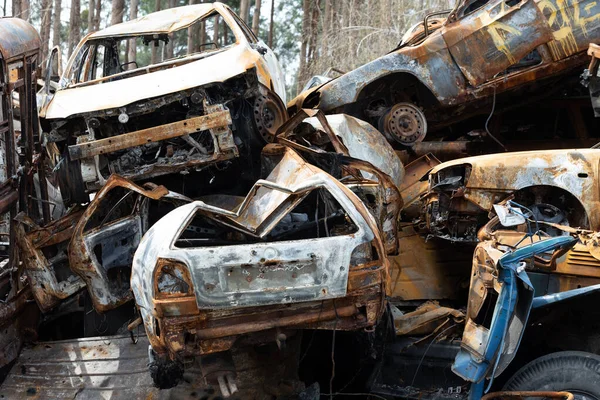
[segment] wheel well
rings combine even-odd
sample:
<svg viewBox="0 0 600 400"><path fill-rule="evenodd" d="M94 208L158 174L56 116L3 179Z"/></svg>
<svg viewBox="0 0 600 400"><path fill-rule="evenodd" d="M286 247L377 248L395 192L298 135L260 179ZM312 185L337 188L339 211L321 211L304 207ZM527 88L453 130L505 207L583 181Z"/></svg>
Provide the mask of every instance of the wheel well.
<svg viewBox="0 0 600 400"><path fill-rule="evenodd" d="M519 190L514 193L514 201L522 205L527 206L544 203L553 205L561 209L565 214L570 226L589 229L589 219L586 211L579 199L569 192L561 188L548 185L541 185L524 188Z"/></svg>
<svg viewBox="0 0 600 400"><path fill-rule="evenodd" d="M367 108L374 108L379 106L378 102L384 100L383 106L390 107L400 102L409 102L424 107L429 107L438 105L439 101L429 88L413 74L405 72L399 72L386 75L366 85L358 94L356 103Z"/></svg>

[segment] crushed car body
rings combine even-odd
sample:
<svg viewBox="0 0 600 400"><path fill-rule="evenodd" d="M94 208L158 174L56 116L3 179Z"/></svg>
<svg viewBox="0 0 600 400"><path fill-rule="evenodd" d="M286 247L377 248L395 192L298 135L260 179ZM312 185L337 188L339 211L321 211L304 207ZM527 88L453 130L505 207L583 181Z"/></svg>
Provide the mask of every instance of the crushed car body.
<svg viewBox="0 0 600 400"><path fill-rule="evenodd" d="M87 194L101 188L113 172L133 181L195 169L241 157L251 166L254 154L258 159L262 145L272 140L277 127L287 119L284 103L285 95L281 71L274 55L227 6L219 3L179 7L158 12L87 35L76 48L63 73L58 88L52 93L49 83L45 89L47 95L40 112L41 121L50 154L57 169L62 195L66 204L88 202ZM135 45L139 56L134 60L124 59L120 51L127 44ZM188 29L192 30L197 40L188 48ZM250 180L256 180L252 168L248 168Z"/></svg>
<svg viewBox="0 0 600 400"><path fill-rule="evenodd" d="M443 13L447 16L443 24L427 15L420 33L414 28L398 47L388 54L300 95L287 105L291 113L300 108L318 108L330 113L343 112L368 121L381 130L392 143L411 145L424 139L427 132L476 114L483 107L489 113L488 105L499 95L498 103L505 99L513 103L517 97L513 94L520 89L523 101L533 89L547 87L561 75L581 67L587 63L586 51L590 43L597 43L600 38L598 23L600 9L595 1L539 1L525 0L508 2L497 0L485 1L465 0L457 2L455 9L436 13L439 18Z"/></svg>
<svg viewBox="0 0 600 400"><path fill-rule="evenodd" d="M374 325L381 315L389 272L386 249L377 223L369 210L349 188L318 168L307 163L292 149L278 145L269 145L265 150L265 155L278 161L266 179L258 181L245 199L234 209L222 209L199 201L177 208L154 225L143 238L134 258L131 284L153 349L160 357L172 359L228 350L239 335L276 328L288 328L355 329Z"/></svg>
<svg viewBox="0 0 600 400"><path fill-rule="evenodd" d="M258 335L268 342L272 329L323 329L354 330L374 325L382 315L384 299L389 290L390 263L388 257L398 253L397 222L402 203L398 187L404 174L403 166L385 139L371 126L348 116L325 116L319 111L305 110L293 117L280 128L276 144L267 145L262 151L262 167L265 178L257 181L245 198L217 195L177 208L157 222L143 238L134 258L131 285L155 356L150 361L164 366L190 358L228 351L244 333Z"/></svg>
<svg viewBox="0 0 600 400"><path fill-rule="evenodd" d="M112 175L79 218L71 233L68 255L70 269L85 282L96 312L104 312L119 306L134 298L129 285L133 255L139 244L142 236L148 230L150 215L149 209L151 200L173 202L178 205L190 202L189 198L169 191L163 186L157 186L146 182L145 189L117 175Z"/></svg>

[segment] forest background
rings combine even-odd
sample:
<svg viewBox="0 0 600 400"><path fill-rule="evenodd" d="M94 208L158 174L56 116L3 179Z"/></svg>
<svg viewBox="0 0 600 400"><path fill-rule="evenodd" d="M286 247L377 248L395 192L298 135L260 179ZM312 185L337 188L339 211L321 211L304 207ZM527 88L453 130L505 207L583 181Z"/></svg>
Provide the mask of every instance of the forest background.
<svg viewBox="0 0 600 400"><path fill-rule="evenodd" d="M330 68L340 71L349 71L367 62L386 54L397 46L406 30L423 19L426 13L452 8L454 0L228 0L221 0L239 14L263 41L269 45L277 55L285 75L288 99L293 98L311 76L322 74ZM39 30L42 40L42 54L44 59L52 47L59 45L63 56L63 65L81 38L88 33L156 11L180 6L205 2L197 0L6 0L0 0L0 16L16 16L29 21Z"/></svg>

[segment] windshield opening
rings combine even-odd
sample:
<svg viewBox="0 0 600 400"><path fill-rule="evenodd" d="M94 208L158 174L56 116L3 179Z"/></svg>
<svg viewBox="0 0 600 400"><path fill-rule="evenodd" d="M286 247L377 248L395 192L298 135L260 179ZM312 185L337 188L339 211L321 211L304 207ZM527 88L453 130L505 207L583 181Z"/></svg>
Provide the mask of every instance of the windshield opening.
<svg viewBox="0 0 600 400"><path fill-rule="evenodd" d="M219 13L213 12L188 27L166 34L149 34L136 36L109 38L102 38L88 41L81 49L74 63L68 80L70 84L74 84L102 79L125 72L173 61L197 54L212 52L234 45L236 41L235 35Z"/></svg>

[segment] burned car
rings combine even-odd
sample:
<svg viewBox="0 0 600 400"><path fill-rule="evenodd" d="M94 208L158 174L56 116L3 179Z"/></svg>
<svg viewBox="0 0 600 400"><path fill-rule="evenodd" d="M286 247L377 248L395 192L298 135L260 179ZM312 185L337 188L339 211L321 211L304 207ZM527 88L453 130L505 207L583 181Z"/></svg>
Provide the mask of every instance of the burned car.
<svg viewBox="0 0 600 400"><path fill-rule="evenodd" d="M142 180L164 175L197 170L218 164L220 171L236 160L244 164L242 179L247 179L249 188L259 174L252 160L260 158L260 148L273 139L276 129L286 120L284 80L275 56L228 7L220 3L178 7L158 12L87 35L79 44L67 64L56 90L48 83L44 90L40 114L44 140L57 172L58 181L65 204L89 202L89 193L99 190L113 173L132 180ZM61 55L54 51L49 62L47 82L51 82L53 60Z"/></svg>
<svg viewBox="0 0 600 400"><path fill-rule="evenodd" d="M465 158L443 163L433 168L429 176L429 188L425 198L420 227L431 235L453 241L476 242L478 230L489 221L488 214L494 210L494 205L510 198L530 210L538 221L596 230L600 228L600 217L597 211L598 197L598 167L600 159L600 149L574 149L564 150L518 152Z"/></svg>
<svg viewBox="0 0 600 400"><path fill-rule="evenodd" d="M402 203L397 186L403 174L402 166L385 140L373 127L363 127L365 135L358 129L346 129L355 125L354 119L344 116L325 116L321 113L308 110L295 116L282 127L277 139L280 144L268 144L262 152L263 179L258 180L245 198L217 195L177 208L156 223L143 238L134 257L131 284L152 348L152 375L157 385L173 385L165 381L165 375L195 356L203 357L229 350L247 333L264 342L275 341L278 331L290 335L298 328L354 330L375 325L383 313L383 299L389 288L389 255L397 254L397 220ZM380 145L377 151L364 146L364 139ZM383 172L370 163L371 158L388 172ZM345 133L359 131L357 136L346 137Z"/></svg>
<svg viewBox="0 0 600 400"><path fill-rule="evenodd" d="M426 17L421 30L412 28L410 37L404 39L398 48L379 58L307 92L302 93L288 104L290 112L300 107L318 108L329 113L343 112L368 121L381 130L391 142L406 145L422 141L427 133L480 112L482 107L487 114L497 95L499 103L506 101L513 105L521 99L525 100L535 91L545 90L562 75L579 68L587 63L586 51L590 43L600 40L599 5L593 1L541 1L461 0L441 24L438 19Z"/></svg>

